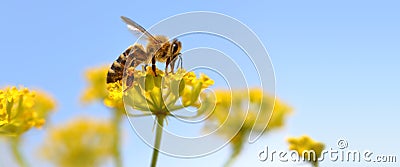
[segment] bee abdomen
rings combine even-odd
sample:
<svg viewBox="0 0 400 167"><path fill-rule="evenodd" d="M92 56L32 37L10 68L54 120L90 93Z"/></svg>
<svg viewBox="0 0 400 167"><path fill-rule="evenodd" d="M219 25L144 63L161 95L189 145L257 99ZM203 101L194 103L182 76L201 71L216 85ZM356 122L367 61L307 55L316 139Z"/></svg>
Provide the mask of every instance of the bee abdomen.
<svg viewBox="0 0 400 167"><path fill-rule="evenodd" d="M122 75L117 74L117 72L111 69L109 69L108 72L107 76L107 80L106 83L113 83L118 81L122 79Z"/></svg>
<svg viewBox="0 0 400 167"><path fill-rule="evenodd" d="M108 71L107 75L107 79L106 82L109 83L113 83L121 80L123 76L123 72L127 57L130 52L131 52L132 46L130 46L121 54L120 55L113 63Z"/></svg>
<svg viewBox="0 0 400 167"><path fill-rule="evenodd" d="M124 68L126 66L131 67L135 67L140 64L146 61L148 57L142 45L138 44L133 45L135 46L131 46L126 49L113 63L110 68L107 75L107 83L111 83L116 82L122 80L123 76ZM128 83L133 82L133 76L128 77Z"/></svg>
<svg viewBox="0 0 400 167"><path fill-rule="evenodd" d="M117 61L113 61L115 62L110 66L112 67L108 70L107 79L107 83L113 83L118 81L122 79L123 75L124 64L118 63Z"/></svg>
<svg viewBox="0 0 400 167"><path fill-rule="evenodd" d="M133 47L131 46L130 46L121 54L120 55L117 59L118 60L114 61L113 66L112 64L111 68L115 67L113 68L122 68L122 70L125 64L127 59L127 58L131 51Z"/></svg>

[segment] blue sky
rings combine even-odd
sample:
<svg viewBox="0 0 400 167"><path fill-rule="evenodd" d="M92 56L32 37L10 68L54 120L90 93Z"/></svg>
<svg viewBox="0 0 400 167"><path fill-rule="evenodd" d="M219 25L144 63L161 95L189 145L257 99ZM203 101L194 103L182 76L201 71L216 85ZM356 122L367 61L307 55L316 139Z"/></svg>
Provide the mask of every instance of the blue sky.
<svg viewBox="0 0 400 167"><path fill-rule="evenodd" d="M0 52L1 60L0 73L1 77L0 86L17 85L43 89L53 95L59 103L59 110L52 117L52 124L62 123L78 115L92 115L107 116L107 110L99 105L83 107L79 102L79 96L84 87L83 71L90 67L111 63L124 49L134 41L119 17L125 15L140 23L144 27L149 27L163 19L180 13L200 10L218 12L236 18L249 27L257 34L268 50L276 75L276 93L278 97L293 107L295 112L288 120L286 128L281 131L267 135L256 143L248 146L235 165L269 166L269 163L259 163L256 155L266 144L278 149L286 149L285 137L306 134L335 148L337 139L344 138L348 140L350 148L362 150L368 149L381 154L398 154L400 136L396 132L398 127L400 83L399 75L400 51L400 3L396 1L332 1L328 2L316 1L286 1L273 2L265 1L247 2L221 1L217 2L171 1L152 3L145 1L73 1L65 2L43 1L39 2L19 1L0 1ZM151 152L130 130L126 123L124 158L127 166L134 164L145 167L149 163ZM215 154L199 159L179 159L161 155L159 162L160 166L183 166L189 164L193 166L202 166L213 161L214 166L220 166L228 156L230 150L226 148ZM40 135L29 139L28 143L41 144ZM320 166L335 166L341 164L325 162ZM367 164L355 163L350 166L364 166ZM35 146L30 147L26 154L35 150ZM33 132L32 137L42 132ZM372 164L379 166L386 164ZM286 165L281 163L273 165Z"/></svg>

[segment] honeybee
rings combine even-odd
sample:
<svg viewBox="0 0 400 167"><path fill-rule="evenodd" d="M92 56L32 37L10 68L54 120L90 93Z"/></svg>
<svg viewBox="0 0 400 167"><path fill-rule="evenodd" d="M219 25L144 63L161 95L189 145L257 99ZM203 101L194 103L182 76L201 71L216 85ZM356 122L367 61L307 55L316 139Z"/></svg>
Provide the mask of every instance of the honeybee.
<svg viewBox="0 0 400 167"><path fill-rule="evenodd" d="M148 42L145 48L143 45L137 43L133 45L128 47L113 63L108 71L107 78L107 83L111 83L123 80L125 66L128 67L126 73L126 83L127 89L132 86L134 79L133 72L137 66L143 63L146 68L150 63L152 66L152 70L155 76L157 76L156 69L156 62L160 62L165 63L165 74L168 75L168 67L172 68L171 69L171 73L175 72L174 71L175 65L176 60L179 58L182 67L181 54L181 42L176 39L169 41L167 37L162 35L153 36L141 26L127 17L121 16L121 18L127 25L128 29L138 36L144 35L145 38Z"/></svg>

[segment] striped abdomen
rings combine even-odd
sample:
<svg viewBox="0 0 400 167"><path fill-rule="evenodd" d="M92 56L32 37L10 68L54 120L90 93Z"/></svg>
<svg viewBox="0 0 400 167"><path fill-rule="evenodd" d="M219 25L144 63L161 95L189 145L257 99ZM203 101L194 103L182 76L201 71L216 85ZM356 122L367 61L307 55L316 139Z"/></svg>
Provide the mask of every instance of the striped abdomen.
<svg viewBox="0 0 400 167"><path fill-rule="evenodd" d="M117 60L115 60L108 71L106 83L113 83L121 80L123 76L124 70L124 68L127 62L131 64L129 66L137 67L136 66L145 61L147 57L142 45L137 44L133 46L130 46L119 56ZM133 81L133 77L131 80Z"/></svg>

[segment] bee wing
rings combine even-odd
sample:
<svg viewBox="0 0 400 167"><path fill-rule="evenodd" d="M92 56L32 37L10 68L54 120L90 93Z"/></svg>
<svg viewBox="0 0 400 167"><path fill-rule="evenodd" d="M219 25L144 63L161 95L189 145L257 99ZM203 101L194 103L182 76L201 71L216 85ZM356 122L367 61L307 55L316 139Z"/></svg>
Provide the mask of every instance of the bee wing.
<svg viewBox="0 0 400 167"><path fill-rule="evenodd" d="M121 16L121 19L126 23L128 28L135 36L139 37L143 34L145 35L146 39L149 39L156 43L159 43L159 41L147 31L141 26L137 23L130 19L124 16Z"/></svg>
<svg viewBox="0 0 400 167"><path fill-rule="evenodd" d="M132 48L127 55L127 59L126 62L128 67L132 67L137 68L135 67L142 63L143 63L148 59L148 55L145 51L144 47L140 44L136 44L132 46Z"/></svg>

